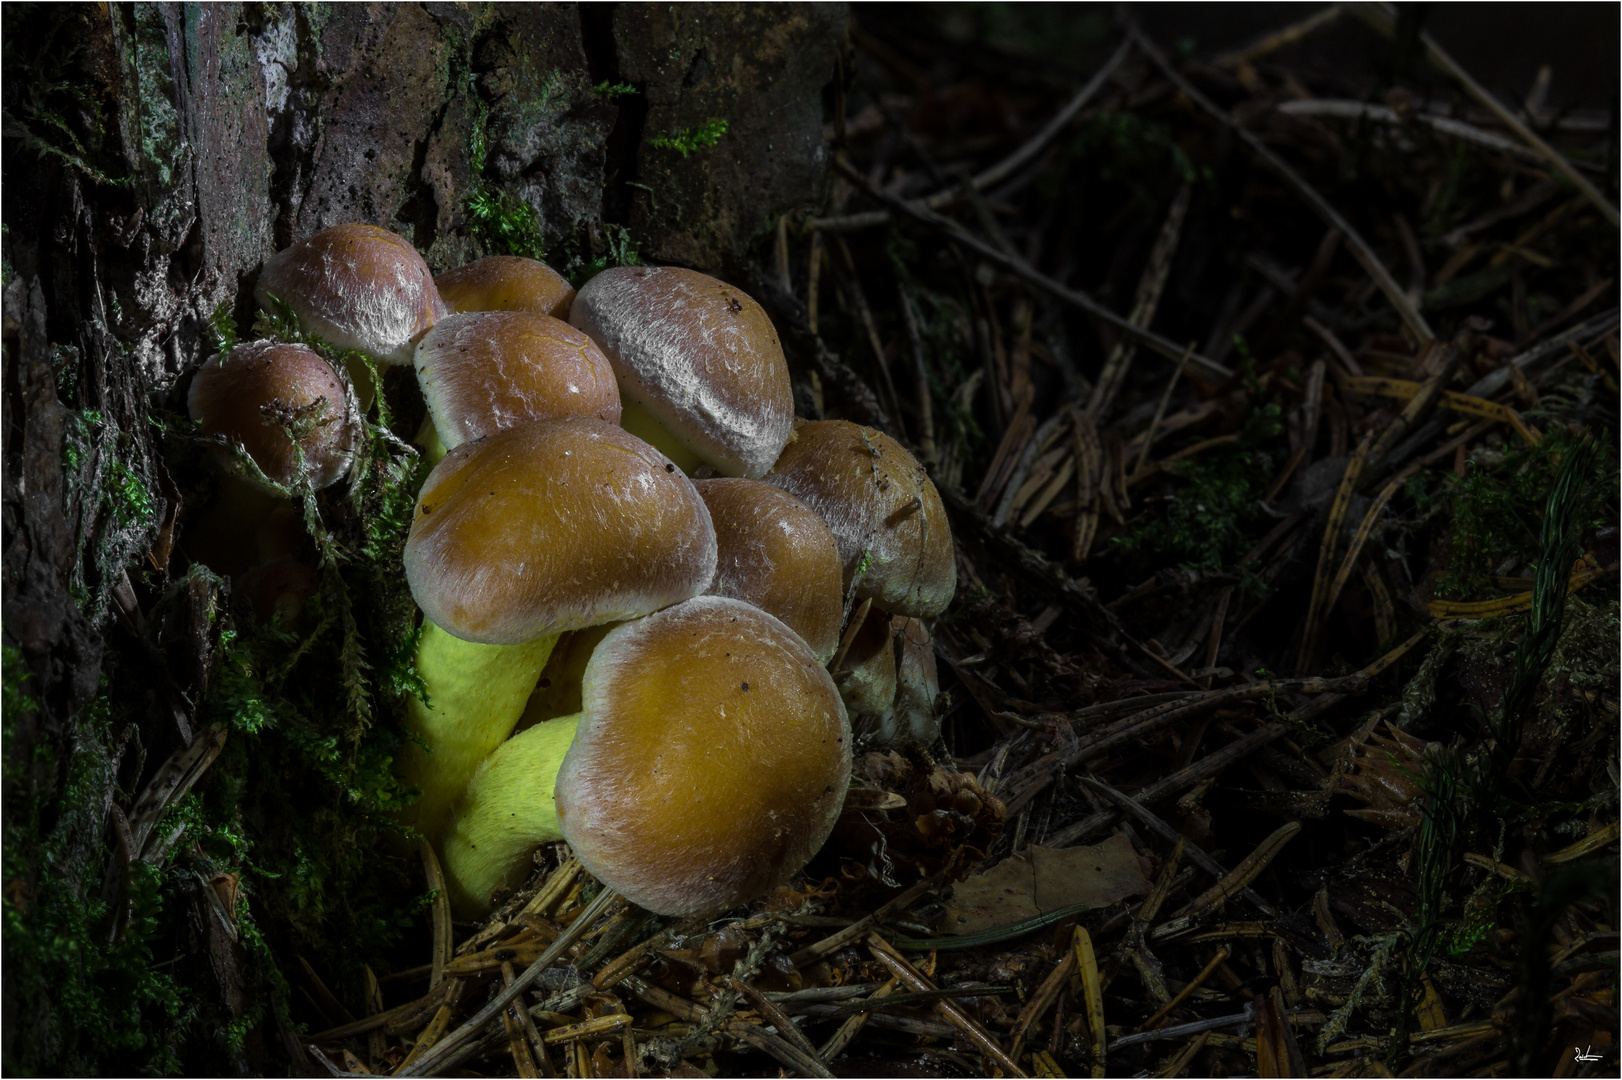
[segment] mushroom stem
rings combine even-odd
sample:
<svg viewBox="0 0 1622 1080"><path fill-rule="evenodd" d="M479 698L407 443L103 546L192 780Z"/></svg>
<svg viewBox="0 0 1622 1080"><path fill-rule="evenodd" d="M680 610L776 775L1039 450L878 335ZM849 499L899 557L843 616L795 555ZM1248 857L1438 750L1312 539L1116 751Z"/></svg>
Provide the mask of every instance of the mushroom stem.
<svg viewBox="0 0 1622 1080"><path fill-rule="evenodd" d="M452 909L469 918L488 912L492 893L501 884L516 888L531 866L527 854L541 844L563 839L553 797L556 778L582 716L578 714L542 722L499 745L474 772L442 845L442 862Z"/></svg>
<svg viewBox="0 0 1622 1080"><path fill-rule="evenodd" d="M358 405L363 413L368 412L380 391L383 375L382 371L373 372L364 361L350 356L345 358L345 369L355 393Z"/></svg>
<svg viewBox="0 0 1622 1080"><path fill-rule="evenodd" d="M620 427L651 445L671 459L682 471L690 476L705 463L701 457L671 432L652 414L629 396L622 395Z"/></svg>
<svg viewBox="0 0 1622 1080"><path fill-rule="evenodd" d="M424 680L430 704L413 697L408 704L408 728L423 745L408 744L401 763L402 778L423 792L410 811L418 830L433 841L443 832L448 814L481 763L512 734L558 637L551 634L520 645L491 645L462 641L426 619L415 657L416 673Z"/></svg>
<svg viewBox="0 0 1622 1080"><path fill-rule="evenodd" d="M421 450L424 463L430 468L437 465L446 455L448 451L430 414L425 414L422 422L412 442Z"/></svg>

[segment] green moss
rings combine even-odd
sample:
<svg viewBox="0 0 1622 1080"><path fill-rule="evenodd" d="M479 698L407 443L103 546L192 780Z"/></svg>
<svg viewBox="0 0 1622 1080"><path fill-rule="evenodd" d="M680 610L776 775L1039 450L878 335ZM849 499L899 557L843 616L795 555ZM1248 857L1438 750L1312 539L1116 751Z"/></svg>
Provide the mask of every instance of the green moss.
<svg viewBox="0 0 1622 1080"><path fill-rule="evenodd" d="M571 248L568 259L562 271L571 284L577 289L603 270L619 266L632 266L641 265L641 258L638 246L625 227L611 223L598 223L596 227L600 253L589 259L584 258Z"/></svg>
<svg viewBox="0 0 1622 1080"><path fill-rule="evenodd" d="M648 140L649 145L657 148L670 150L680 154L684 159L692 154L715 146L728 130L728 121L720 118L712 118L697 127L686 129L671 135L654 137Z"/></svg>
<svg viewBox="0 0 1622 1080"><path fill-rule="evenodd" d="M487 254L515 255L540 260L545 258L544 239L539 215L533 207L504 190L479 184L468 197L465 204L469 229Z"/></svg>
<svg viewBox="0 0 1622 1080"><path fill-rule="evenodd" d="M1172 463L1167 469L1178 482L1168 497L1150 509L1123 535L1114 539L1115 548L1126 553L1151 555L1183 566L1216 569L1232 565L1253 541L1250 526L1262 515L1258 504L1276 472L1276 463L1262 445L1277 436L1281 428L1278 406L1269 403L1252 410L1237 444L1215 448L1195 458Z"/></svg>
<svg viewBox="0 0 1622 1080"><path fill-rule="evenodd" d="M40 157L54 160L94 182L114 186L130 185L108 120L102 92L91 80L83 77L81 49L69 41L81 30L74 23L84 15L67 5L17 6L7 12L3 42L3 66L8 75L3 115L5 135ZM38 48L41 40L60 44L55 48Z"/></svg>
<svg viewBox="0 0 1622 1080"><path fill-rule="evenodd" d="M605 80L592 89L597 96L610 100L614 100L622 96L634 94L639 92L636 87L628 83L612 84Z"/></svg>
<svg viewBox="0 0 1622 1080"><path fill-rule="evenodd" d="M238 342L238 332L230 303L222 303L211 312L208 325L213 338L211 345L213 354L219 357L221 361L233 350Z"/></svg>
<svg viewBox="0 0 1622 1080"><path fill-rule="evenodd" d="M142 446L132 435L105 421L100 411L87 409L69 412L61 452L69 503L77 508L76 560L69 581L70 591L84 611L96 618L107 609L108 593L133 558L148 547L157 524L159 506L152 493L155 484L147 474Z"/></svg>
<svg viewBox="0 0 1622 1080"><path fill-rule="evenodd" d="M314 626L301 636L274 624L221 631L216 670L204 707L204 716L234 732L214 770L219 780L178 812L204 851L241 876L246 895L258 895L257 906L277 924L293 926L304 947L347 957L356 978L361 959L383 956L424 907L401 861L388 858L389 838L402 834L393 817L415 794L394 778L394 762L404 738L393 724L363 725L341 689L349 675L334 639L333 599L325 590L308 605ZM370 610L356 611L364 636L378 637ZM286 807L299 806L300 814L288 816Z"/></svg>
<svg viewBox="0 0 1622 1080"><path fill-rule="evenodd" d="M172 1074L179 1070L171 1048L186 1034L195 1012L194 1004L172 976L154 967L151 944L159 931L169 898L163 872L139 859L132 863L125 893L129 906L124 935L109 941L110 907L101 889L107 855L99 812L111 772L110 701L104 692L77 715L61 788L47 813L43 794L35 790L6 804L2 870L8 885L0 902L9 998L23 1004L3 1068L11 1074ZM18 714L38 711L26 688L29 678L15 649L4 652L4 705L7 742Z"/></svg>
<svg viewBox="0 0 1622 1080"><path fill-rule="evenodd" d="M1536 559L1538 529L1545 502L1563 454L1573 447L1575 438L1563 429L1554 429L1536 447L1517 442L1500 454L1495 453L1473 463L1463 479L1448 477L1446 493L1453 507L1451 564L1437 582L1438 595L1461 598L1475 597L1492 590L1491 577L1502 563L1513 561L1511 572ZM1576 512L1580 529L1604 524L1607 495L1614 502L1614 458L1607 456L1600 465L1606 482L1588 485Z"/></svg>
<svg viewBox="0 0 1622 1080"><path fill-rule="evenodd" d="M471 186L464 203L469 230L486 254L500 254L545 259L544 239L539 215L534 208L504 190L488 184L483 177L488 155L487 126L489 111L487 104L475 92L470 71L466 90L474 106L474 119L470 130L468 150ZM552 82L561 78L555 71L544 87L550 88L546 96L557 91Z"/></svg>

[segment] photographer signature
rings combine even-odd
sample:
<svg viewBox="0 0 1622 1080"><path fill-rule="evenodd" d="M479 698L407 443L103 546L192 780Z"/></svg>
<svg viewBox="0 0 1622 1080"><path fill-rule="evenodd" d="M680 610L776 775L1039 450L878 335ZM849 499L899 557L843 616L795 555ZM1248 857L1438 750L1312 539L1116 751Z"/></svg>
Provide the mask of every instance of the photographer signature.
<svg viewBox="0 0 1622 1080"><path fill-rule="evenodd" d="M1579 1062L1593 1062L1601 1060L1601 1055L1593 1053L1591 1045L1580 1049L1574 1048L1575 1060Z"/></svg>

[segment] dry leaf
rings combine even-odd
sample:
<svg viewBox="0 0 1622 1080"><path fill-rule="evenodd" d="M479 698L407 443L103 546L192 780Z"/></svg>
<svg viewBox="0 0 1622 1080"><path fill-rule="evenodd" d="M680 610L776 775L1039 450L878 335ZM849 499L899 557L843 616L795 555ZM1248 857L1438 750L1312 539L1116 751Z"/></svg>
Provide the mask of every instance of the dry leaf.
<svg viewBox="0 0 1622 1080"><path fill-rule="evenodd" d="M1059 849L1035 848L1008 858L982 874L973 876L956 886L941 929L948 934L966 934L1018 922L1080 902L1099 909L1130 896L1147 894L1150 887L1140 860L1125 836L1117 834L1094 846Z"/></svg>

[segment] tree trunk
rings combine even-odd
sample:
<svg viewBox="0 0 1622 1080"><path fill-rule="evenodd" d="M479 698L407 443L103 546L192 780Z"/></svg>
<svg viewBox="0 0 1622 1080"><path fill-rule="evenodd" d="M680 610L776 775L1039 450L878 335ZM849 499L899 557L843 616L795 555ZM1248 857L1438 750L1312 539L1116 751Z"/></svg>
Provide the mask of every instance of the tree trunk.
<svg viewBox="0 0 1622 1080"><path fill-rule="evenodd" d="M741 5L249 4L7 5L4 14L4 682L4 1066L9 1072L304 1071L311 1067L290 1028L307 995L321 996L294 956L335 945L293 858L276 877L262 861L289 847L271 834L303 809L272 792L250 754L274 752L250 724L222 720L219 701L264 677L236 653L242 606L229 581L190 562L185 533L213 489L185 438L183 392L192 371L233 331L250 336L253 279L270 253L334 223L374 222L411 239L436 272L503 249L538 254L577 276L631 255L746 278L753 246L785 212L814 204L827 175L821 96L837 71L844 5ZM391 574L356 555L333 586L357 605L342 608L345 646L367 645L379 703L386 643L364 637L383 617L368 606L361 577ZM394 956L309 956L335 985ZM367 516L322 503L337 530ZM353 763L371 733L331 753ZM223 798L237 808L227 821L207 818Z"/></svg>

